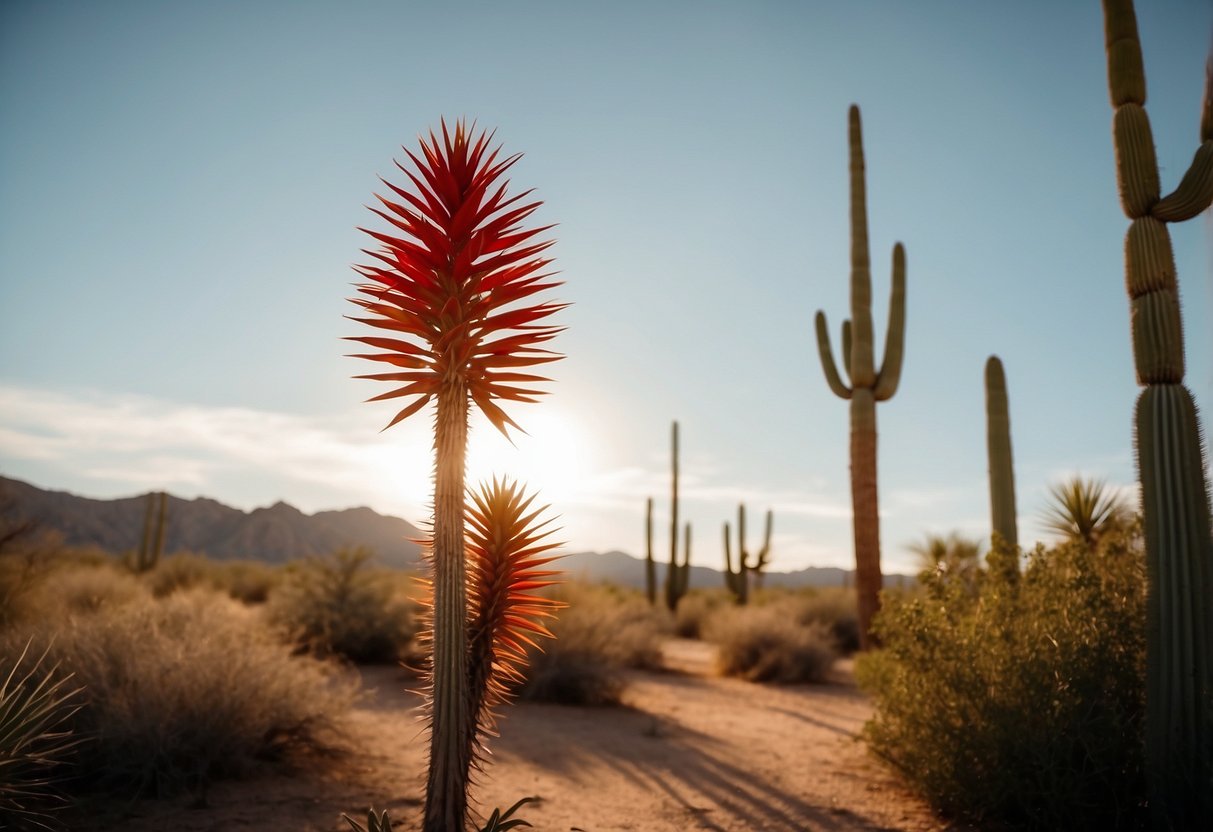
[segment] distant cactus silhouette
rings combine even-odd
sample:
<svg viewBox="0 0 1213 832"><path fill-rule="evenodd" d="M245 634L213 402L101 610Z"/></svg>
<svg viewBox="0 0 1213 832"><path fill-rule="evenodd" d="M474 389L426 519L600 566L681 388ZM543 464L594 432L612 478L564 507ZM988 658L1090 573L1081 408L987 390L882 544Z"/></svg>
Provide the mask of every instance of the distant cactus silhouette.
<svg viewBox="0 0 1213 832"><path fill-rule="evenodd" d="M1200 127L1201 143L1191 165L1172 194L1163 198L1150 122L1145 110L1146 84L1133 0L1102 0L1118 186L1122 210L1131 221L1125 241L1126 285L1131 304L1131 336L1138 383L1144 387L1135 407L1137 465L1141 488L1148 581L1146 751L1154 822L1161 828L1213 828L1213 539L1201 433L1193 400L1183 383L1185 369L1177 273L1166 223L1187 220L1206 210L1213 201L1213 62L1208 66Z"/></svg>
<svg viewBox="0 0 1213 832"><path fill-rule="evenodd" d="M897 390L902 366L905 326L905 253L901 243L894 245L889 323L883 359L879 368L874 365L874 342L871 309L871 284L867 223L865 170L859 108L852 105L849 112L849 156L851 215L851 318L842 325L842 357L850 386L843 382L833 358L825 313L818 311L814 322L822 368L832 392L850 402L850 448L856 573L861 649L875 646L870 624L879 607L879 595L882 585L878 512L876 403L891 398Z"/></svg>
<svg viewBox="0 0 1213 832"><path fill-rule="evenodd" d="M691 528L688 522L684 530L684 557L681 564L678 559L679 483L679 427L677 421L673 421L671 431L671 508L670 531L670 557L664 585L665 604L670 611L676 610L679 601L688 591L691 553ZM655 581L655 566L652 555L653 538L652 510L653 500L649 498L646 505L646 586L651 603L655 601L656 592Z"/></svg>
<svg viewBox="0 0 1213 832"><path fill-rule="evenodd" d="M140 546L134 562L134 571L141 574L152 570L158 565L163 552L167 514L167 494L163 492L152 492L147 495L147 502Z"/></svg>
<svg viewBox="0 0 1213 832"><path fill-rule="evenodd" d="M773 515L769 509L766 515L764 542L752 561L746 545L746 515L744 503L738 505L738 565L735 572L732 565L730 525L725 521L723 528L723 537L725 568L724 577L726 586L732 594L737 605L744 605L748 602L750 572L758 579L769 562L770 543Z"/></svg>
<svg viewBox="0 0 1213 832"><path fill-rule="evenodd" d="M653 500L650 496L646 502L646 552L645 577L646 597L650 605L655 605L657 601L657 589L656 566L653 554L652 540L653 534Z"/></svg>
<svg viewBox="0 0 1213 832"><path fill-rule="evenodd" d="M1013 549L1018 546L1015 486L1007 388L1005 374L1001 360L996 356L990 356L986 363L985 378L988 466L992 527L993 533L998 535L1006 545Z"/></svg>

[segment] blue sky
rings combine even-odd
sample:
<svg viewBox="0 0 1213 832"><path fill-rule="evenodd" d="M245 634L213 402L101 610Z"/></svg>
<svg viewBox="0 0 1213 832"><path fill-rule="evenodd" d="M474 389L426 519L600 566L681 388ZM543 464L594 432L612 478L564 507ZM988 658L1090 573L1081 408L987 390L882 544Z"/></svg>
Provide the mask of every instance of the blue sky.
<svg viewBox="0 0 1213 832"><path fill-rule="evenodd" d="M427 417L380 434L393 410L360 401L376 393L339 338L361 333L344 315L378 176L442 116L475 118L521 159L511 179L545 201L535 220L559 223L553 251L563 275L560 361L548 401L513 411L527 430L515 449L474 424L473 472L519 473L555 506L572 549L642 551L644 497L667 510L669 421L682 423L684 515L696 525L696 563L720 565L720 527L743 499L752 514L775 509L774 569L851 562L847 405L830 394L819 367L811 318L824 308L835 330L848 311L846 107L856 101L864 114L876 330L884 338L891 244L905 242L908 262L907 344L902 386L878 411L882 536L887 569L910 568L907 546L928 531L988 533L982 368L991 353L1007 365L1022 540L1034 540L1048 484L1076 471L1131 488L1134 383L1121 258L1126 221L1117 206L1099 2L696 2L640 3L6 2L0 11L0 474L102 498L162 488L183 496L207 495L246 509L284 499L308 511L364 504L417 521L424 517L430 461ZM1139 8L1152 120L1165 190L1174 187L1196 148L1203 68L1213 30L1213 5L1201 0L1157 0ZM1172 228L1183 301L1189 384L1205 413L1213 406L1213 228L1207 215Z"/></svg>

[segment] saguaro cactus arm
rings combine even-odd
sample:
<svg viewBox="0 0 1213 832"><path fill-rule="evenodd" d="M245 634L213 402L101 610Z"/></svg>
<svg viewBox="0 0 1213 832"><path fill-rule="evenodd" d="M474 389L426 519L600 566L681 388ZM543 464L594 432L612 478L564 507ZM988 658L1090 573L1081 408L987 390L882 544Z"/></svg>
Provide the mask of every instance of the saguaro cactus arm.
<svg viewBox="0 0 1213 832"><path fill-rule="evenodd" d="M904 247L898 242L894 247L892 258L892 280L889 325L885 343L885 350L874 392L877 401L885 401L892 397L896 391L900 380L904 351L905 315L906 281L906 268Z"/></svg>
<svg viewBox="0 0 1213 832"><path fill-rule="evenodd" d="M844 384L839 374L833 355L828 332L826 317L823 311L817 311L815 322L819 355L826 380L833 393L846 401L851 398L851 388ZM844 355L849 354L850 350L850 338L844 338ZM844 326L844 333L848 333L850 329L848 321Z"/></svg>

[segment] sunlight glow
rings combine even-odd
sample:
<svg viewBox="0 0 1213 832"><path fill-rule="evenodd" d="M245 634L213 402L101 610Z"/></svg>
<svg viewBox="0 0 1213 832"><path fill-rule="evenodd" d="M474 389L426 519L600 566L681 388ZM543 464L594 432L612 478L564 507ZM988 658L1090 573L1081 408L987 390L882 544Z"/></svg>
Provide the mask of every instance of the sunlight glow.
<svg viewBox="0 0 1213 832"><path fill-rule="evenodd" d="M467 461L467 484L473 488L497 475L521 481L529 492L537 492L541 503L552 505L559 513L563 506L584 501L594 495L588 493L594 468L595 447L588 434L572 413L544 402L544 408L532 408L513 417L528 433L513 432L513 446L485 419L477 415L472 418Z"/></svg>

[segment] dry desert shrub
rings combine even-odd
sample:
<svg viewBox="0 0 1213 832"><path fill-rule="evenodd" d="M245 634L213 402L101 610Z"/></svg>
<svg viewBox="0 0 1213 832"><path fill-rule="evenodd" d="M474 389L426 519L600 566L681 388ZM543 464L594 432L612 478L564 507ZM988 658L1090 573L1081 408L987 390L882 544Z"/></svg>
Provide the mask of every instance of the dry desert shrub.
<svg viewBox="0 0 1213 832"><path fill-rule="evenodd" d="M674 634L681 638L696 639L702 638L708 621L721 610L726 609L730 603L730 599L724 591L693 590L679 601L674 618Z"/></svg>
<svg viewBox="0 0 1213 832"><path fill-rule="evenodd" d="M38 624L11 628L0 637L0 655L11 662L32 636L35 649L49 649L48 658L85 689L84 705L70 720L76 734L89 739L80 746L79 772L95 787L120 794L164 794L183 788L199 788L211 779L242 774L256 761L277 759L289 754L330 752L340 748L341 719L355 698L354 684L335 676L333 667L307 657L294 656L266 629L257 612L213 591L193 590L158 599L146 597L121 604L102 604L93 613L43 617Z"/></svg>
<svg viewBox="0 0 1213 832"><path fill-rule="evenodd" d="M517 690L522 699L577 705L617 705L625 685L624 668L657 668L661 662L660 643L669 630L668 619L661 611L652 607L638 594L624 593L610 588L569 585L562 588L557 597L569 606L556 613L555 621L547 622L556 639L545 642L542 651L530 649L524 684Z"/></svg>
<svg viewBox="0 0 1213 832"><path fill-rule="evenodd" d="M100 610L148 599L149 591L145 584L127 571L111 565L71 565L59 568L33 592L32 605L39 615L67 616L82 613L94 613Z"/></svg>
<svg viewBox="0 0 1213 832"><path fill-rule="evenodd" d="M828 626L815 621L803 625L797 619L795 605L785 602L756 607L738 607L723 611L710 620L705 637L718 647L718 671L724 675L735 676L757 682L795 683L824 681L835 662L836 654L832 635Z"/></svg>
<svg viewBox="0 0 1213 832"><path fill-rule="evenodd" d="M310 559L293 564L281 584L271 594L266 608L269 619L288 639L307 651L323 656L335 655L357 662L389 662L415 659L416 641L419 626L416 603L408 599L408 577L374 570L370 566L371 554L367 549L343 549L327 557Z"/></svg>
<svg viewBox="0 0 1213 832"><path fill-rule="evenodd" d="M859 633L857 602L854 590L836 587L825 587L806 590L797 597L796 620L802 625L821 624L828 629L838 652L843 655L849 655L859 650Z"/></svg>

